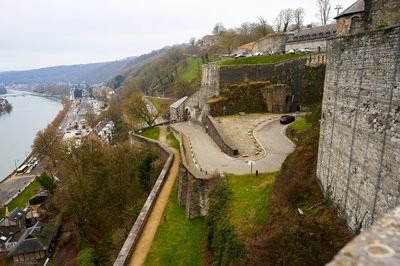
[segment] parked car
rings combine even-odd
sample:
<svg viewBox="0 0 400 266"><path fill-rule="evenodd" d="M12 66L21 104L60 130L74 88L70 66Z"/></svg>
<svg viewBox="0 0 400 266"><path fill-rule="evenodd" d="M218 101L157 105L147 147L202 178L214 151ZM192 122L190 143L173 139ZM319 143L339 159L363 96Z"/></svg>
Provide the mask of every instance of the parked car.
<svg viewBox="0 0 400 266"><path fill-rule="evenodd" d="M294 54L296 52L295 49L292 49L287 52L289 54Z"/></svg>
<svg viewBox="0 0 400 266"><path fill-rule="evenodd" d="M261 52L257 52L252 55L254 56L261 56L264 54Z"/></svg>
<svg viewBox="0 0 400 266"><path fill-rule="evenodd" d="M282 124L288 124L294 121L295 121L295 117L290 115L283 115L282 117L281 115L280 122Z"/></svg>
<svg viewBox="0 0 400 266"><path fill-rule="evenodd" d="M247 57L246 56L245 54L240 54L238 55L237 55L234 57L235 59Z"/></svg>

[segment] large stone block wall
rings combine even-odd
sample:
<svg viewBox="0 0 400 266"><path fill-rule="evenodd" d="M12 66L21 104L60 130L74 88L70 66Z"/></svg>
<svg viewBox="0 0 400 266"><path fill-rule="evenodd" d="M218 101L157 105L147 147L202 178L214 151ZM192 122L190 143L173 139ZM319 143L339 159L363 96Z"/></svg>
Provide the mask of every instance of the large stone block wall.
<svg viewBox="0 0 400 266"><path fill-rule="evenodd" d="M218 124L214 119L212 116L208 115L205 120L205 127L208 134L211 138L218 146L222 151L230 156L235 156L239 154L239 152L237 148L232 144L226 142L221 134L221 129L220 129Z"/></svg>
<svg viewBox="0 0 400 266"><path fill-rule="evenodd" d="M181 164L179 170L178 178L177 183L178 204L181 206L185 206L185 214L186 218L191 219L200 216L205 216L208 212L208 199L209 183L214 181L211 179L200 179L195 176L185 165Z"/></svg>
<svg viewBox="0 0 400 266"><path fill-rule="evenodd" d="M215 182L212 176L208 176L194 167L193 165L188 163L189 158L184 154L187 154L186 149L191 149L185 143L183 136L177 131L172 128L174 127L169 127L171 131L178 140L180 140L180 152L182 156L178 174L177 184L178 204L181 206L185 206L185 214L186 218L191 219L200 216L205 216L208 211L208 193L210 186Z"/></svg>
<svg viewBox="0 0 400 266"><path fill-rule="evenodd" d="M204 121L205 117L209 114L207 103L208 99L219 96L222 89L234 84L240 84L249 82L264 81L270 81L273 83L286 84L292 90L293 94L292 111L296 110L298 105L307 105L315 103L321 99L323 87L325 71L325 57L321 54L307 56L276 64L244 65L218 66L220 65L213 63L203 65L201 87L184 102L184 109L189 110L191 118L200 121Z"/></svg>
<svg viewBox="0 0 400 266"><path fill-rule="evenodd" d="M367 20L368 24L371 29L376 29L383 26L400 26L400 17L399 13L400 7L400 0L365 0L365 8Z"/></svg>
<svg viewBox="0 0 400 266"><path fill-rule="evenodd" d="M294 96L293 101L294 104L310 104L319 100L322 94L325 71L325 66L321 64L317 66L308 66L309 57L305 57L277 64L245 65L224 66L220 68L219 84L220 88L224 88L234 84L256 81L265 81L269 80L273 83L288 85L292 90Z"/></svg>
<svg viewBox="0 0 400 266"><path fill-rule="evenodd" d="M327 64L323 101L317 176L324 191L343 212L350 228L357 232L362 228L370 225L379 217L400 203L400 45L400 27L395 27L390 29L376 31L333 39L328 43Z"/></svg>
<svg viewBox="0 0 400 266"><path fill-rule="evenodd" d="M283 33L272 33L255 42L252 52L254 53L259 52L267 53L269 52L280 53L284 53L285 51L285 47L287 39L287 36Z"/></svg>

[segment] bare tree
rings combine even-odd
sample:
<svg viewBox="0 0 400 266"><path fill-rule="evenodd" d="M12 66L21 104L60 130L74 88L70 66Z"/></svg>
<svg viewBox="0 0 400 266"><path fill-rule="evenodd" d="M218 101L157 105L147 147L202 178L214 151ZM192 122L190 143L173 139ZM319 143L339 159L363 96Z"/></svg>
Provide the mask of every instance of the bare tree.
<svg viewBox="0 0 400 266"><path fill-rule="evenodd" d="M260 36L258 37L262 37L267 35L273 31L272 27L268 24L267 20L262 17L259 17L256 24L255 25L255 30Z"/></svg>
<svg viewBox="0 0 400 266"><path fill-rule="evenodd" d="M226 30L226 29L221 22L220 22L216 24L213 29L212 33L215 35L222 35Z"/></svg>
<svg viewBox="0 0 400 266"><path fill-rule="evenodd" d="M47 154L51 161L52 161L54 168L56 165L57 151L59 146L57 144L57 128L52 125L53 124L47 124L49 125L45 128L47 129L42 130L37 133L33 143L32 148L33 153L40 155L42 155Z"/></svg>
<svg viewBox="0 0 400 266"><path fill-rule="evenodd" d="M194 46L196 42L196 41L195 37L191 37L189 41L189 44L192 46Z"/></svg>
<svg viewBox="0 0 400 266"><path fill-rule="evenodd" d="M305 12L303 8L298 8L293 11L294 23L293 28L296 30L300 30L300 29L303 25L304 20Z"/></svg>
<svg viewBox="0 0 400 266"><path fill-rule="evenodd" d="M317 0L318 10L317 16L321 21L322 25L326 25L329 19L331 10L330 0Z"/></svg>
<svg viewBox="0 0 400 266"><path fill-rule="evenodd" d="M292 9L288 8L281 10L277 17L275 21L276 22L277 30L280 31L287 32L288 30L289 25L293 19L294 17L294 12Z"/></svg>
<svg viewBox="0 0 400 266"><path fill-rule="evenodd" d="M281 32L283 29L283 22L282 17L278 15L278 17L276 17L274 23L275 23L275 27L277 32Z"/></svg>
<svg viewBox="0 0 400 266"><path fill-rule="evenodd" d="M124 105L124 109L129 118L135 122L145 122L151 127L152 127L155 121L161 114L158 112L153 112L148 108L146 103L143 99L143 94L138 92L133 94L125 101Z"/></svg>
<svg viewBox="0 0 400 266"><path fill-rule="evenodd" d="M237 42L237 35L235 31L233 30L227 30L229 31L225 31L221 36L220 42L219 43L220 47L228 52L228 55L231 55L233 49L237 47L236 40Z"/></svg>

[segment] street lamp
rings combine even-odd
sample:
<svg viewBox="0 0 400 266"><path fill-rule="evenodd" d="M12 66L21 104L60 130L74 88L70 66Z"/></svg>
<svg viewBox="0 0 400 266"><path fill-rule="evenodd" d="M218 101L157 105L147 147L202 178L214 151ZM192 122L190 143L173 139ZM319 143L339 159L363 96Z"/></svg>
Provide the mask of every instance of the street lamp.
<svg viewBox="0 0 400 266"><path fill-rule="evenodd" d="M14 159L15 169L16 171L17 169L17 162L16 164L17 160L19 163L19 160L18 159Z"/></svg>
<svg viewBox="0 0 400 266"><path fill-rule="evenodd" d="M336 5L335 9L337 10L337 17L339 14L340 9L343 9L342 5Z"/></svg>
<svg viewBox="0 0 400 266"><path fill-rule="evenodd" d="M26 159L28 158L29 152L25 151Z"/></svg>
<svg viewBox="0 0 400 266"><path fill-rule="evenodd" d="M255 166L255 162L251 160L247 162L249 163L248 164L251 168L251 173L252 175L252 171L254 164Z"/></svg>

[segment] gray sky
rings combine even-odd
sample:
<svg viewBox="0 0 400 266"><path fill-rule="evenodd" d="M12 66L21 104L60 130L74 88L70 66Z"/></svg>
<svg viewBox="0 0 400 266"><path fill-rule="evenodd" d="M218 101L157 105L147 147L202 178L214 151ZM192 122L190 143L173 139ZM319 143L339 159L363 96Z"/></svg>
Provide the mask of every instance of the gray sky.
<svg viewBox="0 0 400 266"><path fill-rule="evenodd" d="M31 69L50 66L109 61L142 54L169 45L188 42L191 37L200 38L205 35L210 34L215 24L221 22L227 28L239 27L242 22L255 22L259 16L264 17L271 25L281 9L303 7L306 12L306 23L319 21L315 15L317 11L316 0L249 0L245 1L209 0L196 1L190 0L84 0L0 0L0 71ZM341 4L345 9L356 0L330 0L333 9L337 4ZM336 14L336 10L332 10L332 16Z"/></svg>

